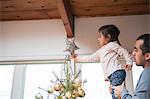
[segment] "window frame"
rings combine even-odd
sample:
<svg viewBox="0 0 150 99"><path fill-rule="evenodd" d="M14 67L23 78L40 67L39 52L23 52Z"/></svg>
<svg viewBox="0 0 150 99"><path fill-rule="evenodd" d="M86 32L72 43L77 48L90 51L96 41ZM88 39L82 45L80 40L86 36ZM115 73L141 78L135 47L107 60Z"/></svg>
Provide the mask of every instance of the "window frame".
<svg viewBox="0 0 150 99"><path fill-rule="evenodd" d="M14 64L15 66L16 68L16 66L21 67L22 67L22 71L24 72L20 73L19 72L15 75L14 75L14 80L16 78L17 81L13 82L13 85L12 85L14 89L12 90L11 95L11 99L24 99L21 97L24 97L24 83L23 82L19 82L22 83L21 87L20 88L20 94L18 94L18 96L15 94L18 92L19 92L19 90L13 86L15 85L14 84L21 78L16 77L18 78L15 77L17 75L22 75L22 81L25 81L26 68L27 64L52 64L57 63L55 64L60 63L64 63L64 59L59 59L61 60L55 60L57 61L53 60L52 61L50 60L43 60L29 61L23 61L19 62L21 61L16 62L18 61L12 62L7 63L9 62L4 63L6 62L1 63L4 64ZM133 78L131 77L130 79L132 79L132 80L130 80L130 81L131 85L129 85L133 88L133 82ZM82 63L78 63L81 64L88 63L90 62L80 62ZM130 75L134 76L132 74L132 73ZM18 90L16 93L16 91L16 89ZM135 89L131 90L133 91ZM79 69L81 69L80 67ZM130 93L132 94L134 93Z"/></svg>

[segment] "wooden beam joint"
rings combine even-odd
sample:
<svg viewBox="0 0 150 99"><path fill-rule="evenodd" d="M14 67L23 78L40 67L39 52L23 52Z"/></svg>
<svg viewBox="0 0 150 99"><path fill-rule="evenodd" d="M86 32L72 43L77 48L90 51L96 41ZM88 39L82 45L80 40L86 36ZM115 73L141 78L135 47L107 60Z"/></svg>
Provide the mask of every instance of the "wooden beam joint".
<svg viewBox="0 0 150 99"><path fill-rule="evenodd" d="M74 18L72 14L71 8L69 0L55 0L57 1L57 5L60 13L61 18L65 27L66 32L67 34L67 38L73 38L74 36Z"/></svg>

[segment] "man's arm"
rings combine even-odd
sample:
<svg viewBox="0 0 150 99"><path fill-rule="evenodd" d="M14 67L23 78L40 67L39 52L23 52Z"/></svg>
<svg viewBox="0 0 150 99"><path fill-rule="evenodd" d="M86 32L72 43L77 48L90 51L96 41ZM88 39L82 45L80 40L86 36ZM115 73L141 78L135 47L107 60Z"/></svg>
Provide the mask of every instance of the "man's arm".
<svg viewBox="0 0 150 99"><path fill-rule="evenodd" d="M136 96L131 96L128 91L129 90L126 90L124 86L123 87L123 83L122 85L114 87L115 95L117 96L121 96L121 99L142 99L144 98L140 98Z"/></svg>
<svg viewBox="0 0 150 99"><path fill-rule="evenodd" d="M136 94L133 96L131 96L127 90L123 90L121 94L122 99L148 99L143 97L145 97L145 96L138 94L136 96Z"/></svg>
<svg viewBox="0 0 150 99"><path fill-rule="evenodd" d="M126 89L124 89L121 94L122 99L131 99L132 97L128 92Z"/></svg>
<svg viewBox="0 0 150 99"><path fill-rule="evenodd" d="M143 71L140 77L135 90L135 94L132 96L130 95L128 91L127 91L123 85L123 84L119 86L115 87L114 86L116 96L117 95L121 95L122 99L150 99L150 78L149 80L150 71L148 70L144 70L144 73Z"/></svg>

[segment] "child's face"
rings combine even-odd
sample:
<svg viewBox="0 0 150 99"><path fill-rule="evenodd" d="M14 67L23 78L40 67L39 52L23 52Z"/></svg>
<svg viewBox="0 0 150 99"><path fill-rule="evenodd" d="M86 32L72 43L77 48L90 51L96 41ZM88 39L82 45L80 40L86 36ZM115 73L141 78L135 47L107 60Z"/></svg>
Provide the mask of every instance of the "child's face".
<svg viewBox="0 0 150 99"><path fill-rule="evenodd" d="M105 45L109 42L109 38L105 37L101 32L98 32L98 40L101 47Z"/></svg>

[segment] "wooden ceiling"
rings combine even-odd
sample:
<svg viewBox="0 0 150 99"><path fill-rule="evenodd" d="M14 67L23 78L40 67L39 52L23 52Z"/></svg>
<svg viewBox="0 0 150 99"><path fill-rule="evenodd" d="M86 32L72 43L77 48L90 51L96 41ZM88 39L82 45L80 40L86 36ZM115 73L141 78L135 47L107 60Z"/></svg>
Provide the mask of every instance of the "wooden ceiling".
<svg viewBox="0 0 150 99"><path fill-rule="evenodd" d="M73 16L78 17L86 17L105 16L109 16L128 15L135 15L146 14L150 13L149 10L149 0L69 0L69 3L71 7L71 11ZM1 16L0 20L2 21L17 20L30 20L49 19L53 19L60 18L61 16L57 6L61 0L0 0L1 6Z"/></svg>
<svg viewBox="0 0 150 99"><path fill-rule="evenodd" d="M0 0L0 21L5 21L24 20L33 20L52 19L56 19L60 18L62 19L67 33L67 37L73 37L74 23L74 17L85 17L110 16L130 15L135 15L148 14L150 13L149 8L149 0Z"/></svg>

